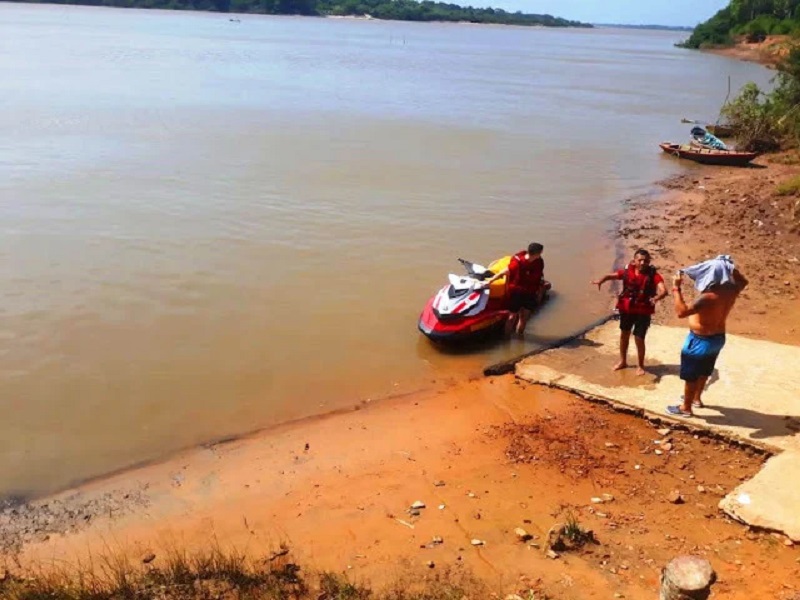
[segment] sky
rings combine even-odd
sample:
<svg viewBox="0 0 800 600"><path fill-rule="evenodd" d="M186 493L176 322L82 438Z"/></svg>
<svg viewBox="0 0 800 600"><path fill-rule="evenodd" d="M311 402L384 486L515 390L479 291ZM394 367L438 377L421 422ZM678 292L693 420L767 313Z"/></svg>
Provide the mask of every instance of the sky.
<svg viewBox="0 0 800 600"><path fill-rule="evenodd" d="M518 10L527 13L545 14L592 23L643 24L653 24L677 26L694 26L712 16L719 10L729 4L729 0L471 0L464 0L456 4L500 8L513 12Z"/></svg>

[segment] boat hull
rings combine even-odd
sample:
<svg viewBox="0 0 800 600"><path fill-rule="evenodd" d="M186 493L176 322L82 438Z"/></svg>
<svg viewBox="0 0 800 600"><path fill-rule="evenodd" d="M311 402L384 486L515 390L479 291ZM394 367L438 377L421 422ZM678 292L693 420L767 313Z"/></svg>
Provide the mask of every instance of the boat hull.
<svg viewBox="0 0 800 600"><path fill-rule="evenodd" d="M669 142L660 143L660 148L666 153L677 157L694 161L702 164L722 166L746 166L759 155L753 152L740 152L728 150L722 150L700 149Z"/></svg>

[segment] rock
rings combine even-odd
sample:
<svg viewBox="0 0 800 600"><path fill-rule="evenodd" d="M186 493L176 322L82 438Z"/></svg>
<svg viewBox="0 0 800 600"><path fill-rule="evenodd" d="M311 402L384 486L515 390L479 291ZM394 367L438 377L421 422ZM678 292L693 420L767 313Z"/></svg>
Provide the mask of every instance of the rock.
<svg viewBox="0 0 800 600"><path fill-rule="evenodd" d="M552 550L553 549L548 549L545 554L547 557L554 560L559 558L559 554Z"/></svg>
<svg viewBox="0 0 800 600"><path fill-rule="evenodd" d="M485 545L485 542L479 539L475 538L471 540L471 545L476 546L481 546Z"/></svg>
<svg viewBox="0 0 800 600"><path fill-rule="evenodd" d="M435 568L435 564L434 561L429 561L425 564L427 564L428 568L432 569Z"/></svg>
<svg viewBox="0 0 800 600"><path fill-rule="evenodd" d="M605 444L604 444L606 448L614 448L618 447L617 444L616 444L612 442L605 442Z"/></svg>
<svg viewBox="0 0 800 600"><path fill-rule="evenodd" d="M519 527L514 530L515 535L519 541L525 542L533 538L525 529Z"/></svg>
<svg viewBox="0 0 800 600"><path fill-rule="evenodd" d="M142 563L147 564L151 563L155 560L156 556L155 554L151 552L152 553L148 553L142 557Z"/></svg>
<svg viewBox="0 0 800 600"><path fill-rule="evenodd" d="M446 505L444 504L440 504L438 507L439 510L444 510L446 507Z"/></svg>
<svg viewBox="0 0 800 600"><path fill-rule="evenodd" d="M416 509L416 510L425 508L426 506L424 502L418 500L413 503L410 508L412 509Z"/></svg>
<svg viewBox="0 0 800 600"><path fill-rule="evenodd" d="M595 504L599 504L603 503L603 499L598 497L592 497L590 501Z"/></svg>
<svg viewBox="0 0 800 600"><path fill-rule="evenodd" d="M506 596L504 600L522 600L524 599L520 596L516 594L510 594Z"/></svg>
<svg viewBox="0 0 800 600"><path fill-rule="evenodd" d="M668 442L662 445L662 449L666 452L672 451L673 447L672 443Z"/></svg>
<svg viewBox="0 0 800 600"><path fill-rule="evenodd" d="M658 434L663 437L667 436L671 433L671 429L667 428L662 428L657 430Z"/></svg>
<svg viewBox="0 0 800 600"><path fill-rule="evenodd" d="M705 491L705 490L704 486L700 485L698 486L697 487L697 491L700 493L704 493Z"/></svg>
<svg viewBox="0 0 800 600"><path fill-rule="evenodd" d="M415 516L413 517L420 516L421 514L420 510L416 509L410 509L408 512L410 516Z"/></svg>
<svg viewBox="0 0 800 600"><path fill-rule="evenodd" d="M441 480L436 480L433 485L436 487L440 487L445 486L445 482Z"/></svg>
<svg viewBox="0 0 800 600"><path fill-rule="evenodd" d="M674 490L668 494L667 499L670 503L675 504L680 504L684 503L684 499L678 490Z"/></svg>
<svg viewBox="0 0 800 600"><path fill-rule="evenodd" d="M661 600L677 600L689 598L709 598L710 588L716 580L716 574L708 561L702 558L694 556L681 556L672 560L663 570L661 576Z"/></svg>
<svg viewBox="0 0 800 600"><path fill-rule="evenodd" d="M654 453L657 455L663 455L663 451L659 449L655 449Z"/></svg>
<svg viewBox="0 0 800 600"><path fill-rule="evenodd" d="M436 545L444 544L443 543L444 541L442 537L438 536L434 536L432 539L432 543Z"/></svg>

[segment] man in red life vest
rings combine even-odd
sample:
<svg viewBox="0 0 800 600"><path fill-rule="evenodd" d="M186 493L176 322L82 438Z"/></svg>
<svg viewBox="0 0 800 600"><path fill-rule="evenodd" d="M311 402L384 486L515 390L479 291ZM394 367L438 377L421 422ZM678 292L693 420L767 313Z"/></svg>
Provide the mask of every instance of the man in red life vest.
<svg viewBox="0 0 800 600"><path fill-rule="evenodd" d="M614 366L614 370L627 368L627 354L631 332L633 333L638 355L638 363L637 374L644 375L645 337L655 310L656 303L667 296L667 291L662 277L650 263L651 257L647 250L638 249L632 262L625 268L604 276L600 280L591 282L599 288L604 282L612 280L622 280L623 289L618 298L617 307L620 317L620 362Z"/></svg>
<svg viewBox="0 0 800 600"><path fill-rule="evenodd" d="M506 334L510 335L516 328L517 337L522 337L528 320L533 312L542 302L545 290L544 285L544 262L541 256L543 251L543 244L533 242L528 245L527 250L523 250L513 255L507 268L483 282L482 287L487 286L497 279L507 276L507 290L509 294L509 308L511 315L506 324Z"/></svg>

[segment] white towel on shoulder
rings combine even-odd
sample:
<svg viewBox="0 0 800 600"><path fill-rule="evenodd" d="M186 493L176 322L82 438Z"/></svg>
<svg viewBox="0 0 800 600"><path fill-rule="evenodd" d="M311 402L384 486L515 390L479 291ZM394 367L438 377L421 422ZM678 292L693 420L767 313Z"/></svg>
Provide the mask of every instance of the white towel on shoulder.
<svg viewBox="0 0 800 600"><path fill-rule="evenodd" d="M730 255L719 255L716 257L683 269L681 270L695 282L695 286L698 291L703 292L713 286L730 284L734 283L733 272L735 268L734 262Z"/></svg>

